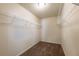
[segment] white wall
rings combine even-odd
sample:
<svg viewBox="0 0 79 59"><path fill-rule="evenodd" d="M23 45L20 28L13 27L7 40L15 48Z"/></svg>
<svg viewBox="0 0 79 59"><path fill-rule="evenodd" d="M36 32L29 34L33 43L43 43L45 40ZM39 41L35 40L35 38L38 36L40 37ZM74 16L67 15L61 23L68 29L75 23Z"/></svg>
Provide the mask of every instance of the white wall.
<svg viewBox="0 0 79 59"><path fill-rule="evenodd" d="M39 19L27 10L26 10L18 4L0 4L0 55L18 55L29 49L31 47L40 41L40 24L39 21L40 23Z"/></svg>
<svg viewBox="0 0 79 59"><path fill-rule="evenodd" d="M62 20L62 46L64 50L65 54L65 55L72 56L72 55L79 56L79 6L77 6L73 4L64 4L63 10L62 13L62 18L61 16Z"/></svg>
<svg viewBox="0 0 79 59"><path fill-rule="evenodd" d="M57 24L58 19L57 21L57 17L51 17L47 18L41 19L41 26L42 30L41 31L42 35L41 33L42 39L41 37L42 41L43 41L47 42L60 44L61 42L61 31L60 26L61 25Z"/></svg>

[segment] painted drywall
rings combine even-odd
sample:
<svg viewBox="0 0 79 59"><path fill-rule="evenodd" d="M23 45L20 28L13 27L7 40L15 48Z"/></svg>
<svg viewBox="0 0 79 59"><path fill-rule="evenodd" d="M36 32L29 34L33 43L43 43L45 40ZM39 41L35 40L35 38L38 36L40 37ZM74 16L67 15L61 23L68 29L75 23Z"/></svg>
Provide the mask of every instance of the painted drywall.
<svg viewBox="0 0 79 59"><path fill-rule="evenodd" d="M70 56L79 56L79 6L75 6L77 5L67 3L66 5L65 3L63 9L62 14L62 18L61 16L62 24L61 22L62 26L62 46L65 53L65 55Z"/></svg>
<svg viewBox="0 0 79 59"><path fill-rule="evenodd" d="M41 32L41 41L52 43L60 44L61 42L61 29L58 23L57 24L57 20L58 22L57 17L48 17L50 18L45 18L41 20L41 29L42 27Z"/></svg>
<svg viewBox="0 0 79 59"><path fill-rule="evenodd" d="M25 9L21 6L18 4L9 4L5 3L7 4L0 4L0 55L10 55L15 56L13 55L18 55L22 54L22 53L30 48L34 45L38 43L40 40L40 22L38 18L26 9Z"/></svg>

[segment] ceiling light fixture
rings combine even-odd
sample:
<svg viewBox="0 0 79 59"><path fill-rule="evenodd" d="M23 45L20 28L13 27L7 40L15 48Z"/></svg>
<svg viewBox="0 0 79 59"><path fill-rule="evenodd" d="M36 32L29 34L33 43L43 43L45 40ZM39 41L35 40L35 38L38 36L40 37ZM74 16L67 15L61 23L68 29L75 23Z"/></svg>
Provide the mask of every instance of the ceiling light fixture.
<svg viewBox="0 0 79 59"><path fill-rule="evenodd" d="M47 5L47 3L36 3L36 7L40 9L42 9L46 7Z"/></svg>

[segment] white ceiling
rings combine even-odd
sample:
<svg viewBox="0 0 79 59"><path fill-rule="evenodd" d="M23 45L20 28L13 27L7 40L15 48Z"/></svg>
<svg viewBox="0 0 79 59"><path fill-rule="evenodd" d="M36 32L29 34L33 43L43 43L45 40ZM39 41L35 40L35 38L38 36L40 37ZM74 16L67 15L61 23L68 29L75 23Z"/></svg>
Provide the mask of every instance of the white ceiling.
<svg viewBox="0 0 79 59"><path fill-rule="evenodd" d="M38 8L34 5L37 3L20 3L20 5L24 7L26 9L27 9L39 18L43 18L55 16L58 16L59 10L59 8L60 10L63 5L62 3L48 3L46 7L44 9Z"/></svg>

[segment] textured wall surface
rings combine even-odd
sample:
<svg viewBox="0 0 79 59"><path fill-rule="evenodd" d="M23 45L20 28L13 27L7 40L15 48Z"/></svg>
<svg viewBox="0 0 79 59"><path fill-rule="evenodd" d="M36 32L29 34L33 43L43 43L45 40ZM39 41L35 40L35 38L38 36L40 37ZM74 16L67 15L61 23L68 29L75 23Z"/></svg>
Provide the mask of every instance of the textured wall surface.
<svg viewBox="0 0 79 59"><path fill-rule="evenodd" d="M19 55L34 45L40 41L40 24L39 21L40 23L39 19L27 10L26 10L18 4L0 4L0 55Z"/></svg>
<svg viewBox="0 0 79 59"><path fill-rule="evenodd" d="M62 44L65 54L66 55L70 55L70 56L74 55L78 55L79 57L79 6L73 5L75 4L64 4L63 10L62 13Z"/></svg>
<svg viewBox="0 0 79 59"><path fill-rule="evenodd" d="M60 44L61 42L61 30L59 24L57 24L57 17L48 17L50 18L45 18L41 20L41 24L42 28L41 32L42 34L42 41L53 43L55 43Z"/></svg>

